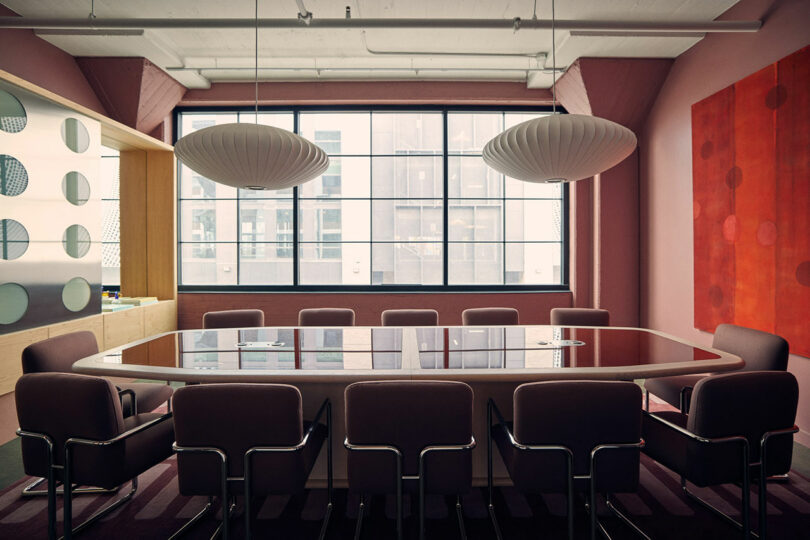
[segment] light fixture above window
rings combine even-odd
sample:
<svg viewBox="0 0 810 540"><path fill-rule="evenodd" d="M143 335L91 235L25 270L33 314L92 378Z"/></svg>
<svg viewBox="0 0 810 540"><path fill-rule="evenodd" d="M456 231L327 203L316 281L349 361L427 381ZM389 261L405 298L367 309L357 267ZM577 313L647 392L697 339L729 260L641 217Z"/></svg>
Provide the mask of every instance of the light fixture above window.
<svg viewBox="0 0 810 540"><path fill-rule="evenodd" d="M216 182L238 188L256 190L279 190L302 184L322 174L329 168L329 158L323 150L301 136L280 128L258 124L258 0L255 0L255 120L255 124L233 123L211 126L194 132L179 139L175 145L175 154L185 164L197 173Z"/></svg>
<svg viewBox="0 0 810 540"><path fill-rule="evenodd" d="M636 147L637 141L635 134L627 128L609 120L588 115L556 114L556 80L554 0L552 0L552 70L554 77L552 82L553 114L530 120L512 127L490 140L483 149L483 159L486 164L501 173L523 181L541 183L576 181L591 177L618 164L630 155Z"/></svg>

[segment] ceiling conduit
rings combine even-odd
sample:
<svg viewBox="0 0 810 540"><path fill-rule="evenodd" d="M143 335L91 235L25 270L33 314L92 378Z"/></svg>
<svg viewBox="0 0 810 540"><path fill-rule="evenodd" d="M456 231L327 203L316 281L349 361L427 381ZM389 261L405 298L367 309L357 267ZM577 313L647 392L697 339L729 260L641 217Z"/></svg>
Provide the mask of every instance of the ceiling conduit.
<svg viewBox="0 0 810 540"><path fill-rule="evenodd" d="M296 28L331 29L489 29L514 31L541 30L550 30L552 24L549 20L495 19L474 19L356 18L335 18L313 19L311 12L296 19L258 19L259 28L287 29ZM19 17L0 17L0 28L15 29L50 30L68 29L85 30L170 29L229 29L252 28L258 23L255 19L234 18L230 19L199 18L195 19L120 18L66 19ZM690 33L740 33L757 32L762 24L760 20L750 21L670 22L568 20L559 20L555 22L557 30L582 31L621 34L631 32L640 34L653 33L658 35Z"/></svg>

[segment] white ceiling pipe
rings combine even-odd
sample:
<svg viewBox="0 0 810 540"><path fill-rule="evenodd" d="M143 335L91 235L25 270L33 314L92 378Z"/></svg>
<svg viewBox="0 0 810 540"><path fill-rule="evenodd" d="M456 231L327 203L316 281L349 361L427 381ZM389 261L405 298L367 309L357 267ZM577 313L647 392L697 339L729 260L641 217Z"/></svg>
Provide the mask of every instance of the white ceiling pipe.
<svg viewBox="0 0 810 540"><path fill-rule="evenodd" d="M212 19L187 19L127 18L65 19L18 17L0 17L0 28L32 29L38 30L73 29L107 30L122 29L227 29L252 28L257 25L261 28L287 29L294 28L348 29L479 29L524 30L551 29L551 20L513 19L437 19L389 18L346 19L342 18L312 19L308 24L296 19L284 19L260 18L257 22L254 18ZM713 33L741 33L758 31L762 24L760 20L750 21L670 22L654 21L609 21L559 20L555 22L556 29L608 32L641 32L678 33L690 32Z"/></svg>

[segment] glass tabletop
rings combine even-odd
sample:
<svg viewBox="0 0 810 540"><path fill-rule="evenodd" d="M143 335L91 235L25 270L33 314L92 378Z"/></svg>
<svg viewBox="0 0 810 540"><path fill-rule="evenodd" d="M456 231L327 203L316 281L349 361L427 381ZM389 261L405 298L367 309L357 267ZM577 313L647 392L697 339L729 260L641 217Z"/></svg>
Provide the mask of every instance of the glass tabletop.
<svg viewBox="0 0 810 540"><path fill-rule="evenodd" d="M134 343L92 357L94 363L165 367L204 371L241 371L406 370L529 370L555 368L640 366L661 363L716 359L721 357L706 349L644 329L618 328L575 328L551 326L509 326L505 327L453 327L399 328L393 327L265 328L177 331Z"/></svg>

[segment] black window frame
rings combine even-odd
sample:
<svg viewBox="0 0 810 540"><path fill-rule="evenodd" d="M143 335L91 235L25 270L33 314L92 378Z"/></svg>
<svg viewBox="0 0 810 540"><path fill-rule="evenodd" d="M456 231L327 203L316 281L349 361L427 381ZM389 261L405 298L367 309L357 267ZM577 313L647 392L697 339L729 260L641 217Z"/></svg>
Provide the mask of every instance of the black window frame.
<svg viewBox="0 0 810 540"><path fill-rule="evenodd" d="M443 145L442 154L435 154L442 159L444 180L443 191L443 283L439 285L390 284L372 285L349 285L337 284L303 285L298 283L299 263L299 187L295 188L291 199L293 207L293 285L205 285L182 285L182 251L180 213L181 188L180 163L176 163L177 214L176 241L178 293L196 293L207 292L215 293L234 292L288 292L376 293L397 292L570 292L570 225L569 221L570 192L568 183L562 183L561 208L561 284L448 284L449 247L448 214L449 210L448 177L448 156L447 125L448 113L482 113L491 112L514 113L540 113L553 111L551 106L481 105L296 105L292 106L258 106L258 113L293 113L293 130L298 132L300 113L381 112L442 112ZM251 106L184 106L173 109L173 126L172 141L177 142L181 113L252 113L256 110ZM557 106L556 111L561 114L568 114L563 107ZM237 234L237 273L239 262L239 243ZM507 200L504 192L501 199Z"/></svg>

